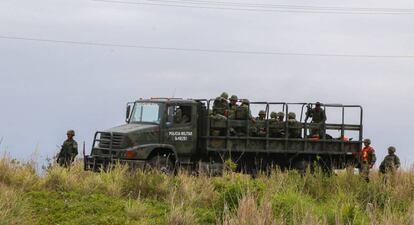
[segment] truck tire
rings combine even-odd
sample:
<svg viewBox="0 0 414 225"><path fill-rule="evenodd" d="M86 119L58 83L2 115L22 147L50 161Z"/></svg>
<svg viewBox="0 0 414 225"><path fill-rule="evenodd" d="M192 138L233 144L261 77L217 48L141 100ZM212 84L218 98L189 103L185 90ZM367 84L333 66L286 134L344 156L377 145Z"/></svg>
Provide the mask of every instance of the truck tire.
<svg viewBox="0 0 414 225"><path fill-rule="evenodd" d="M303 175L302 176L306 174L308 169L311 174L314 173L314 165L312 161L303 159L302 160L298 160L294 162L292 168L296 170L299 174Z"/></svg>
<svg viewBox="0 0 414 225"><path fill-rule="evenodd" d="M154 156L147 161L146 168L151 171L158 171L165 174L174 174L175 170L175 167L171 157L170 156L170 155L165 154L161 155L159 154Z"/></svg>

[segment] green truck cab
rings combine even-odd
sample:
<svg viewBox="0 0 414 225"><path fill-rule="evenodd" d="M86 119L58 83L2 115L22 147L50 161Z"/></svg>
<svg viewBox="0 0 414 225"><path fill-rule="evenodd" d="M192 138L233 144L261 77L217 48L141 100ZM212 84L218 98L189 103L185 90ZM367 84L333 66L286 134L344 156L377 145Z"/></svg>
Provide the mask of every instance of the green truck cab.
<svg viewBox="0 0 414 225"><path fill-rule="evenodd" d="M86 170L98 171L105 170L117 163L126 164L133 169L143 169L154 168L171 174L178 168L185 168L191 171L206 171L210 173L218 174L222 171L225 160L230 159L237 163L239 171L252 172L263 170L277 166L281 168L293 168L302 170L315 163L328 169L341 168L357 163L357 154L362 146L362 107L357 105L324 104L324 110L334 108L341 113L341 123L325 123L323 129L336 131L340 134L338 138L326 137L315 139L308 136L308 130L316 126L305 119L305 109L312 105L307 103L261 102L251 102L250 106L258 105L266 111L266 120L258 122L214 117L211 110L214 99L151 98L138 100L127 104L126 117L126 124L95 133L91 154L86 156L84 160ZM290 130L289 123L273 124L269 118L271 106L281 106L287 116L290 106L299 107L300 111L299 128L303 137L290 138L287 131L282 137L272 137L270 132L264 132L259 136L246 131L242 134L234 134L235 129L248 131L260 125L264 131L275 129ZM345 111L350 108L359 110L358 124L345 124ZM344 136L348 132L356 132L357 138L349 140Z"/></svg>

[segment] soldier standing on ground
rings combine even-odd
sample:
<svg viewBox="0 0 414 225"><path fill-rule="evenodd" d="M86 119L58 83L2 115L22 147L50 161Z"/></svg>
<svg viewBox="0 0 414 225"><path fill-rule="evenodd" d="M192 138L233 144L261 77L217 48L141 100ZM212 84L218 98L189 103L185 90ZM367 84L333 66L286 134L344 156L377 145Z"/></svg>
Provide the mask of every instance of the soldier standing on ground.
<svg viewBox="0 0 414 225"><path fill-rule="evenodd" d="M398 156L396 154L395 156L396 149L394 146L390 146L389 148L388 146L388 154L381 163L379 167L379 171L383 174L385 175L385 181L392 180L395 175L396 170L400 167L400 160Z"/></svg>
<svg viewBox="0 0 414 225"><path fill-rule="evenodd" d="M60 166L69 167L74 160L78 153L78 145L76 141L72 138L76 135L75 134L74 130L68 130L67 133L67 140L65 140L63 144L60 152L59 152L57 161Z"/></svg>
<svg viewBox="0 0 414 225"><path fill-rule="evenodd" d="M327 119L325 111L321 107L321 103L316 101L315 108L310 108L310 106L308 106L308 109L306 113L306 119L310 117L312 118L312 119L311 123L317 126L311 129L310 130L310 136L313 137L319 136L319 138L324 138L325 130L324 132L325 126L325 122Z"/></svg>
<svg viewBox="0 0 414 225"><path fill-rule="evenodd" d="M376 161L376 158L375 151L371 146L371 140L369 139L364 139L363 144L364 142L364 148L361 150L360 155L360 172L362 179L363 177L365 181L369 182L369 171L374 165Z"/></svg>

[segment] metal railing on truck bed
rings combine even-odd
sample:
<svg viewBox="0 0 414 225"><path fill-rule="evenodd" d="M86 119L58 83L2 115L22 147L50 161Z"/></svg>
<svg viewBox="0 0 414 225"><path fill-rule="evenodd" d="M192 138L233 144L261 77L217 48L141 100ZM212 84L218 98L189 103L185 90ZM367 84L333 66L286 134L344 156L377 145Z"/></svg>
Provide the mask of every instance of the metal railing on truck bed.
<svg viewBox="0 0 414 225"><path fill-rule="evenodd" d="M266 102L251 102L250 105L262 105L266 112L265 128L266 132L265 136L260 137L251 135L249 130L256 125L248 120L221 119L217 120L207 116L207 124L205 134L202 138L206 140L207 151L212 151L227 152L231 151L254 152L283 153L332 154L352 154L356 152L361 148L362 144L363 127L362 123L363 115L363 110L361 106L357 105L325 104L323 106L325 110L332 108L339 108L341 112L341 123L325 123L323 128L325 133L328 130L333 130L340 131L340 137L336 138L328 138L328 134L318 140L308 136L308 129L317 129L319 125L309 122L303 117L307 114L304 110L306 106L312 107L312 104L304 103ZM289 106L294 105L301 107L300 112L300 128L303 135L302 138L289 138L289 123L285 121L282 126L285 132L284 137L271 137L269 134L269 128L281 128L270 124L269 115L270 106L279 105L287 116L289 112ZM358 124L345 124L345 109L357 109L359 112ZM243 135L237 135L230 133L233 128L243 128L247 132ZM357 140L347 139L345 135L346 131L357 132ZM215 135L211 135L211 131L215 129L222 130L226 134ZM211 103L215 99L205 100L205 102L210 113Z"/></svg>

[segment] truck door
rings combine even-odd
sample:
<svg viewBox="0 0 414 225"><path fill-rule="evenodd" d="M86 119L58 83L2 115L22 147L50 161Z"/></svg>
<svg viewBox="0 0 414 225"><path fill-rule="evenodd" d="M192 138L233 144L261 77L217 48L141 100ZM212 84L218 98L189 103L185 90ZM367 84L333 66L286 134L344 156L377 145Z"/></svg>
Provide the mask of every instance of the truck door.
<svg viewBox="0 0 414 225"><path fill-rule="evenodd" d="M167 105L167 117L165 127L166 127L165 138L165 143L175 146L176 150L178 154L190 154L195 151L197 138L197 131L196 126L197 122L194 104L176 103L178 104L173 104Z"/></svg>

